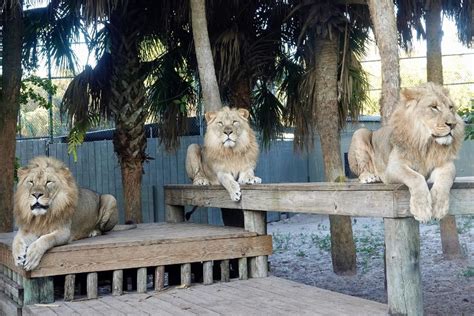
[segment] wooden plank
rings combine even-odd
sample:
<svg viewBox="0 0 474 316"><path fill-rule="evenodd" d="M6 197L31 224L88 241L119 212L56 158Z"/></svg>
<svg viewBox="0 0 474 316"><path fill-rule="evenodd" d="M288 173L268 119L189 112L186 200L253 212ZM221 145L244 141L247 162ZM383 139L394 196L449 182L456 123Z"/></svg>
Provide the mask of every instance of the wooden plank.
<svg viewBox="0 0 474 316"><path fill-rule="evenodd" d="M145 267L143 268L141 268L137 269L137 293L146 293L147 291L147 268Z"/></svg>
<svg viewBox="0 0 474 316"><path fill-rule="evenodd" d="M21 306L23 303L23 287L21 286L9 279L4 275L0 275L0 293L3 291L7 296L13 298L14 302L18 303Z"/></svg>
<svg viewBox="0 0 474 316"><path fill-rule="evenodd" d="M95 272L91 272L87 274L87 298L90 299L94 299L98 297L98 274Z"/></svg>
<svg viewBox="0 0 474 316"><path fill-rule="evenodd" d="M386 263L387 293L389 309L390 314L403 315L423 315L423 303L422 288L420 266L420 247L419 224L414 218L400 219L388 219L384 219L386 252Z"/></svg>
<svg viewBox="0 0 474 316"><path fill-rule="evenodd" d="M222 315L211 310L205 307L203 307L193 302L186 300L178 295L174 294L177 292L172 292L170 293L165 293L165 295L160 295L158 299L161 301L164 301L183 310L185 310L197 315Z"/></svg>
<svg viewBox="0 0 474 316"><path fill-rule="evenodd" d="M64 292L64 301L71 301L74 299L75 287L75 274L65 275Z"/></svg>
<svg viewBox="0 0 474 316"><path fill-rule="evenodd" d="M207 261L203 263L203 284L205 285L209 285L213 283L213 261Z"/></svg>
<svg viewBox="0 0 474 316"><path fill-rule="evenodd" d="M157 266L155 269L155 291L160 291L164 290L165 272L165 267L163 266Z"/></svg>
<svg viewBox="0 0 474 316"><path fill-rule="evenodd" d="M38 277L40 278L29 279L25 278L23 282L24 294L24 305L27 305L39 303L43 303L45 304L54 302L54 286L52 277Z"/></svg>
<svg viewBox="0 0 474 316"><path fill-rule="evenodd" d="M169 223L173 223L184 222L184 206L166 205L166 221Z"/></svg>
<svg viewBox="0 0 474 316"><path fill-rule="evenodd" d="M112 295L117 296L122 295L123 293L123 270L114 270L113 272L112 291Z"/></svg>
<svg viewBox="0 0 474 316"><path fill-rule="evenodd" d="M229 260L221 260L220 264L221 278L221 282L229 282L230 280L230 273L229 264Z"/></svg>
<svg viewBox="0 0 474 316"><path fill-rule="evenodd" d="M258 236L254 237L188 241L180 243L170 243L135 246L124 246L101 248L94 248L80 251L54 252L47 253L43 258L40 267L30 273L34 277L79 273L91 271L102 271L122 269L142 267L177 264L185 262L199 262L213 260L229 259L241 257L251 257L272 254L272 243L271 236ZM130 252L134 252L134 257L130 256ZM58 265L59 261L63 265Z"/></svg>
<svg viewBox="0 0 474 316"><path fill-rule="evenodd" d="M188 287L191 285L191 264L189 263L184 263L186 264L181 264L181 286Z"/></svg>
<svg viewBox="0 0 474 316"><path fill-rule="evenodd" d="M242 280L247 280L248 278L248 262L247 258L239 258L238 262L239 272L239 279Z"/></svg>
<svg viewBox="0 0 474 316"><path fill-rule="evenodd" d="M0 314L3 315L14 315L21 316L22 314L22 308L8 297L4 294L0 292Z"/></svg>

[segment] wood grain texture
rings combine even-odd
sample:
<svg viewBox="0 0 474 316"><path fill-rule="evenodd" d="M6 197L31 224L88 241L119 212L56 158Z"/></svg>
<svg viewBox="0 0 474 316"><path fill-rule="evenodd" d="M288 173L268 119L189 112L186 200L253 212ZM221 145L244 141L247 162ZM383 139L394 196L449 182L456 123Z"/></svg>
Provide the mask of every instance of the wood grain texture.
<svg viewBox="0 0 474 316"><path fill-rule="evenodd" d="M384 219L385 233L386 255L387 293L388 298L389 312L396 315L423 315L423 303L422 288L420 266L420 247L419 224L414 218L407 218L405 219Z"/></svg>
<svg viewBox="0 0 474 316"><path fill-rule="evenodd" d="M248 210L266 211L297 212L334 215L343 215L367 217L385 217L394 218L411 216L409 212L409 193L405 185L397 184L362 184L354 182L346 183L302 183L246 185L241 185L242 197L240 202L233 202L228 197L228 193L220 186L165 185L165 202L170 205L194 205L208 207L230 208ZM474 181L470 178L459 178L453 185L450 196L450 215L461 215L474 214Z"/></svg>
<svg viewBox="0 0 474 316"><path fill-rule="evenodd" d="M141 268L137 269L137 293L146 293L147 291L147 268Z"/></svg>
<svg viewBox="0 0 474 316"><path fill-rule="evenodd" d="M74 299L75 285L75 276L74 274L70 274L65 276L64 291L64 298L62 298L66 301L71 301Z"/></svg>
<svg viewBox="0 0 474 316"><path fill-rule="evenodd" d="M192 279L191 272L191 265L190 263L186 263L181 265L181 285L187 287L189 287L191 284Z"/></svg>
<svg viewBox="0 0 474 316"><path fill-rule="evenodd" d="M155 277L154 275L155 284L154 289L155 287L155 291L160 291L164 290L165 272L165 267L163 266L157 266L155 269Z"/></svg>
<svg viewBox="0 0 474 316"><path fill-rule="evenodd" d="M2 292L7 296L13 299L14 302L21 306L23 303L23 287L14 282L5 276L0 274L0 293L3 293Z"/></svg>
<svg viewBox="0 0 474 316"><path fill-rule="evenodd" d="M123 270L115 270L113 271L112 290L112 295L117 296L119 296L123 294Z"/></svg>
<svg viewBox="0 0 474 316"><path fill-rule="evenodd" d="M220 263L221 278L221 282L229 282L230 280L230 273L229 260L222 260Z"/></svg>
<svg viewBox="0 0 474 316"><path fill-rule="evenodd" d="M94 299L98 297L98 275L96 272L92 272L87 274L87 298L90 299Z"/></svg>
<svg viewBox="0 0 474 316"><path fill-rule="evenodd" d="M248 262L247 258L239 258L238 262L239 272L239 279L242 280L247 280L248 278Z"/></svg>
<svg viewBox="0 0 474 316"><path fill-rule="evenodd" d="M52 277L39 277L41 278L27 279L23 279L24 296L24 300L23 304L27 305L39 303L46 304L54 302L54 285Z"/></svg>
<svg viewBox="0 0 474 316"><path fill-rule="evenodd" d="M213 261L207 261L203 263L203 283L204 285L208 285L213 284L213 279L214 281L213 274Z"/></svg>

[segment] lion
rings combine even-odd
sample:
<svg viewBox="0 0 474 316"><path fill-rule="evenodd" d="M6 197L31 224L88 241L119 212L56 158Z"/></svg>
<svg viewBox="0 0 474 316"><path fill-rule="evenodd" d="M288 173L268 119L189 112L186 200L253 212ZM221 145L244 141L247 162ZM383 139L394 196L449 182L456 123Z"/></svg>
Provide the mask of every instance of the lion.
<svg viewBox="0 0 474 316"><path fill-rule="evenodd" d="M205 117L207 124L207 130L204 139L204 147L197 144L192 144L188 147L186 159L186 169L188 177L192 180L194 185L217 185L222 184L229 193L231 200L238 201L241 199L241 193L240 184L254 184L261 183L261 178L254 175L254 170L258 159L259 149L254 132L249 125L248 121L249 115L249 111L245 109L231 109L228 107L224 107L218 111L205 113Z"/></svg>
<svg viewBox="0 0 474 316"><path fill-rule="evenodd" d="M66 244L72 241L88 237L96 236L113 229L118 221L117 201L112 195L106 194L102 195L87 189L78 187L72 174L65 164L54 158L41 156L32 159L27 166L18 170L18 185L14 197L14 214L16 223L19 229L13 240L12 251L16 266L28 271L35 269L39 264L45 252L55 246Z"/></svg>
<svg viewBox="0 0 474 316"><path fill-rule="evenodd" d="M440 219L447 215L449 204L449 192L455 178L455 168L454 161L459 151L464 138L464 122L456 112L456 107L450 98L448 89L433 83L429 82L416 87L401 90L400 100L389 120L387 125L374 132L364 128L356 131L353 136L349 151L349 162L350 168L359 178L360 182L365 183L379 182L388 183L401 183L407 186L411 195L410 202L410 211L416 220L427 223L431 218ZM427 180L434 182L430 190L427 184Z"/></svg>

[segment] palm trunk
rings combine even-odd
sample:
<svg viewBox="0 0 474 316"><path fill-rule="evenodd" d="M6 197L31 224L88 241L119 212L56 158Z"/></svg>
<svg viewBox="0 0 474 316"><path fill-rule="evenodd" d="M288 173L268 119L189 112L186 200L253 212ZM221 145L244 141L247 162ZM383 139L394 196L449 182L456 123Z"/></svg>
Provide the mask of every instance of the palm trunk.
<svg viewBox="0 0 474 316"><path fill-rule="evenodd" d="M443 74L442 57L441 44L442 36L441 11L441 0L434 0L430 2L430 6L427 12L426 19L427 52L427 80L442 85L443 83ZM457 231L456 221L454 216L448 215L440 221L440 229L443 254L448 258L454 258L458 257L462 254Z"/></svg>
<svg viewBox="0 0 474 316"><path fill-rule="evenodd" d="M234 107L243 108L250 110L251 106L251 88L250 83L248 79L244 77L239 80L232 85L231 89L232 89L230 97L230 102Z"/></svg>
<svg viewBox="0 0 474 316"><path fill-rule="evenodd" d="M8 232L13 230L13 195L16 136L16 124L18 115L20 90L22 72L21 65L22 33L22 5L21 1L9 1L3 8L3 58L2 93L0 101L0 142L1 146L0 153L0 195L0 232Z"/></svg>
<svg viewBox="0 0 474 316"><path fill-rule="evenodd" d="M144 129L144 125L147 114L144 105L145 88L143 83L144 79L140 71L141 67L139 57L138 32L140 25L136 22L140 20L132 4L125 7L119 5L111 16L111 44L112 66L110 107L113 111L116 123L116 131L114 137L114 149L117 154L121 168L125 207L125 220L137 223L142 222L141 205L141 187L143 168L143 163L146 158L146 139Z"/></svg>
<svg viewBox="0 0 474 316"><path fill-rule="evenodd" d="M382 80L382 87L380 103L380 110L382 119L382 123L386 123L392 112L399 100L400 84L400 75L398 53L398 43L394 4L392 0L369 0L368 3L377 45L381 56Z"/></svg>
<svg viewBox="0 0 474 316"><path fill-rule="evenodd" d="M195 48L198 65L200 81L206 111L214 111L219 110L222 106L219 90L216 77L215 70L208 32L205 4L205 0L190 0L191 8L192 28Z"/></svg>
<svg viewBox="0 0 474 316"><path fill-rule="evenodd" d="M337 39L333 40L326 40L322 39L315 42L315 47L316 54L315 61L316 71L318 75L316 86L318 90L315 112L315 119L320 138L325 172L325 180L329 182L340 182L345 180L340 151L340 139L339 116L337 93L338 56L339 52ZM330 216L331 244L333 271L337 274L341 274L348 275L356 273L356 256L355 245L353 239L351 221L350 217L346 216Z"/></svg>

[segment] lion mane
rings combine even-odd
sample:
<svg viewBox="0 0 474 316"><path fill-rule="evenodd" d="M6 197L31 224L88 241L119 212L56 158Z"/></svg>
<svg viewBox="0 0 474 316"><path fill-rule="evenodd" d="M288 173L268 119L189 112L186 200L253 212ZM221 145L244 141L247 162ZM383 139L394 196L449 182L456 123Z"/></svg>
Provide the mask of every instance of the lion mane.
<svg viewBox="0 0 474 316"><path fill-rule="evenodd" d="M416 87L401 90L400 100L387 124L378 130L374 132L364 128L356 131L353 136L349 151L349 164L352 171L357 175L361 183L368 183L381 181L385 183L402 183L408 186L411 195L410 204L410 210L416 219L423 221L429 221L432 217L439 219L446 215L449 205L449 192L455 177L454 161L462 145L464 132L464 122L456 112L456 107L450 98L448 89L433 83L429 82ZM430 191L426 182L430 178L434 183Z"/></svg>
<svg viewBox="0 0 474 316"><path fill-rule="evenodd" d="M90 190L78 187L72 174L63 162L51 157L36 157L30 161L28 165L18 170L19 179L14 198L14 214L16 223L19 229L13 241L13 253L16 265L28 270L36 268L45 252L52 247L67 243L71 241L101 234L112 229L117 224L118 218L116 199L111 195L101 195Z"/></svg>
<svg viewBox="0 0 474 316"><path fill-rule="evenodd" d="M205 116L207 124L207 130L204 139L204 147L197 144L191 144L188 148L186 160L186 168L189 178L197 185L215 185L222 184L228 191L232 200L239 201L241 196L239 184L250 184L261 183L261 179L253 174L256 166L259 153L259 149L254 132L248 124L249 112L245 109L232 109L225 107L220 110L215 112L207 112Z"/></svg>

